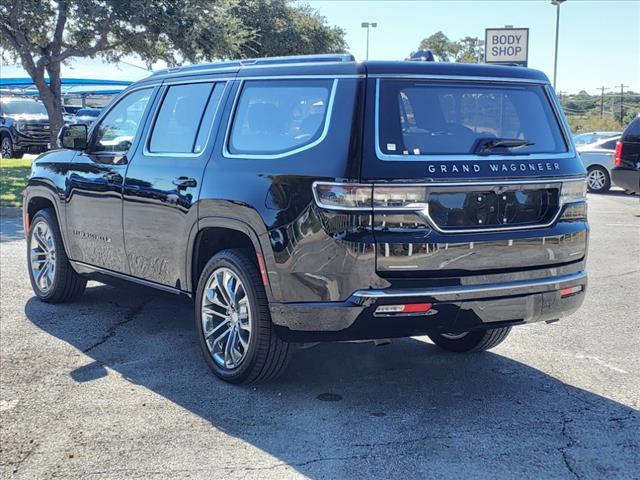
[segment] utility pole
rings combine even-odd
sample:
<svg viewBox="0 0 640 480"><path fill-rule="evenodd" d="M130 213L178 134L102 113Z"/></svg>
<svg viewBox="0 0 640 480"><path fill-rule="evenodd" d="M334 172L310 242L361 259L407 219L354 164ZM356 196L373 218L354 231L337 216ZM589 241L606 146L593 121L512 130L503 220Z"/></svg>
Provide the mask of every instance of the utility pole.
<svg viewBox="0 0 640 480"><path fill-rule="evenodd" d="M624 88L628 88L630 86L626 86L622 84L620 84L620 123L623 124L624 120Z"/></svg>
<svg viewBox="0 0 640 480"><path fill-rule="evenodd" d="M603 118L604 106L604 92L605 90L609 90L610 89L603 86L601 88L600 86L601 93L600 112L600 116L601 120Z"/></svg>
<svg viewBox="0 0 640 480"><path fill-rule="evenodd" d="M553 73L553 84L554 90L556 87L557 70L558 50L559 35L560 13L560 6L565 0L551 0L551 4L556 7L556 17L555 40L554 68Z"/></svg>

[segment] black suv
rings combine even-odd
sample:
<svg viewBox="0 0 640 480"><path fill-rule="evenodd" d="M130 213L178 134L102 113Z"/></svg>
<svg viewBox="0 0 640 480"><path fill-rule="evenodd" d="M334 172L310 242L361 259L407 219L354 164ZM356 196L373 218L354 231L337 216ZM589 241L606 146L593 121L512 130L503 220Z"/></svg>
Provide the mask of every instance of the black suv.
<svg viewBox="0 0 640 480"><path fill-rule="evenodd" d="M47 111L43 103L29 97L7 96L2 95L0 99L0 154L2 158L20 158L26 153L39 153L47 150L50 139L50 129Z"/></svg>
<svg viewBox="0 0 640 480"><path fill-rule="evenodd" d="M614 161L614 167L612 170L612 177L617 185L632 193L640 194L640 113L626 128L616 146Z"/></svg>
<svg viewBox="0 0 640 480"><path fill-rule="evenodd" d="M208 64L165 70L133 85L106 107L88 133L85 125L67 126L60 133L61 148L37 159L24 198L24 225L28 233L29 273L36 296L48 302L70 301L82 294L87 279L124 279L194 298L197 333L207 363L220 378L235 383L271 379L284 370L295 343L375 339L428 334L439 347L456 352L484 350L499 344L516 324L554 320L577 311L583 300L587 282L585 267L588 231L585 196L585 172L548 79L539 71L515 67L415 62L355 62L351 56L315 56Z"/></svg>

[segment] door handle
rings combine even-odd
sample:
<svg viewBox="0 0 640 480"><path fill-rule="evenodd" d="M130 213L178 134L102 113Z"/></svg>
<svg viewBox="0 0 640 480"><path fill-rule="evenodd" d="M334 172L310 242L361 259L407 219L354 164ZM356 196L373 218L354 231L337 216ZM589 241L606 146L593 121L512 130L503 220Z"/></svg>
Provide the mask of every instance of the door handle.
<svg viewBox="0 0 640 480"><path fill-rule="evenodd" d="M123 178L119 173L111 172L113 173L108 173L104 175L105 180L109 183L116 184L122 184Z"/></svg>
<svg viewBox="0 0 640 480"><path fill-rule="evenodd" d="M181 176L173 179L172 183L180 189L192 188L197 186L197 182L194 178L190 177Z"/></svg>

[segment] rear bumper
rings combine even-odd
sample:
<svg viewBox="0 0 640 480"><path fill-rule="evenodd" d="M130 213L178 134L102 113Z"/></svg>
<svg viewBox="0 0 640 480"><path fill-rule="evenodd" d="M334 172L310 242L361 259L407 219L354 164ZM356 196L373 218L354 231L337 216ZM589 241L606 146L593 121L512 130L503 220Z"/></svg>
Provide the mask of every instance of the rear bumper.
<svg viewBox="0 0 640 480"><path fill-rule="evenodd" d="M613 182L618 186L626 190L631 191L635 193L640 193L640 170L635 170L618 168L614 168L611 172Z"/></svg>
<svg viewBox="0 0 640 480"><path fill-rule="evenodd" d="M585 270L574 273L547 278L421 289L401 289L361 290L354 292L346 302L326 302L274 303L270 305L271 315L280 337L289 341L328 341L399 337L441 332L457 332L501 326L552 320L572 314L581 306L586 292L587 276ZM375 316L377 306L432 302L432 308L425 314L411 316L407 315ZM582 286L580 292L561 298L560 290L576 286Z"/></svg>

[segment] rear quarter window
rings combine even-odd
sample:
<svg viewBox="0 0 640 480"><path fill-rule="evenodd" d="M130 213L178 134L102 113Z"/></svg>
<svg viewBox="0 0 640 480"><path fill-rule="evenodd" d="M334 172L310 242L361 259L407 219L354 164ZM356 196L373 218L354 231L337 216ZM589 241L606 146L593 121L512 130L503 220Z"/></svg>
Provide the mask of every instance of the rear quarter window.
<svg viewBox="0 0 640 480"><path fill-rule="evenodd" d="M379 148L383 154L397 156L460 155L474 154L480 142L485 142L491 139L509 139L526 140L530 145L496 151L497 154L563 153L568 150L557 120L543 87L536 85L502 85L464 82L430 82L414 80L388 80L379 81L378 130Z"/></svg>
<svg viewBox="0 0 640 480"><path fill-rule="evenodd" d="M244 81L236 107L227 146L229 154L274 155L290 153L298 149L311 146L321 140L330 112L331 97L335 87L335 80L286 80Z"/></svg>

